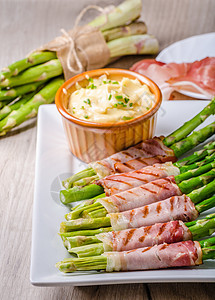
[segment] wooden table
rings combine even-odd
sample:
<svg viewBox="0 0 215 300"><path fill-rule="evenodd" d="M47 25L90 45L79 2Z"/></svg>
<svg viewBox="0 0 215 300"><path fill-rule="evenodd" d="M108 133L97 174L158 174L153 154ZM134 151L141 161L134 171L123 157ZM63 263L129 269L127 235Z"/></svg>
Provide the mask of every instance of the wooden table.
<svg viewBox="0 0 215 300"><path fill-rule="evenodd" d="M0 299L12 299L98 299L214 299L215 284L209 283L135 284L108 286L74 287L36 287L32 286L29 279L30 263L31 237L32 210L34 186L36 135L36 120L32 120L20 128L15 130L0 140L0 225L1 229L0 236ZM121 1L53 0L0 0L0 38L1 42L0 53L0 68L24 57L26 53L55 37L61 28L69 29L73 26L76 14L89 2L104 4L117 3ZM143 0L143 18L147 23L149 32L157 36L160 42L161 49L176 41L190 36L214 31L215 27L214 13L215 9L215 0ZM113 65L129 68L135 60L136 62L140 57L124 58Z"/></svg>

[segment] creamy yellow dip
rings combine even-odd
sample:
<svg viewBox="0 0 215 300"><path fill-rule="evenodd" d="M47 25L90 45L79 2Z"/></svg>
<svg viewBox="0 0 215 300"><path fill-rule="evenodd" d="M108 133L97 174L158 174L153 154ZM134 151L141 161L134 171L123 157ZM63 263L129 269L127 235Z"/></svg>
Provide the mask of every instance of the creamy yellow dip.
<svg viewBox="0 0 215 300"><path fill-rule="evenodd" d="M76 84L76 91L71 94L69 102L69 112L76 117L80 119L101 123L112 123L124 120L129 120L141 115L148 111L153 106L155 99L154 95L150 91L147 85L140 83L138 79L133 80L125 77L118 81L111 80L105 75L100 76L102 77L91 79L93 78L87 78L89 82L87 86L83 88L78 84Z"/></svg>

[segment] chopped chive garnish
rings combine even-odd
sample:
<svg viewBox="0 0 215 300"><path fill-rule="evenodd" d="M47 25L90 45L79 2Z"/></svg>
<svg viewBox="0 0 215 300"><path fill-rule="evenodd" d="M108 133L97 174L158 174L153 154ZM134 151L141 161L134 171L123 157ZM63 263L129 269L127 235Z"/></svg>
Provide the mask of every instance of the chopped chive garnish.
<svg viewBox="0 0 215 300"><path fill-rule="evenodd" d="M92 84L86 87L89 89L96 89L98 87L96 86L92 83Z"/></svg>
<svg viewBox="0 0 215 300"><path fill-rule="evenodd" d="M87 119L89 118L88 115L85 115L84 118Z"/></svg>
<svg viewBox="0 0 215 300"><path fill-rule="evenodd" d="M121 118L124 120L129 120L133 118L134 117L130 117L124 116Z"/></svg>
<svg viewBox="0 0 215 300"><path fill-rule="evenodd" d="M118 105L117 102L116 104L114 104L115 109Z"/></svg>
<svg viewBox="0 0 215 300"><path fill-rule="evenodd" d="M112 94L110 94L108 98L108 100L111 100L112 96Z"/></svg>
<svg viewBox="0 0 215 300"><path fill-rule="evenodd" d="M148 110L151 108L147 107L145 108Z"/></svg>
<svg viewBox="0 0 215 300"><path fill-rule="evenodd" d="M84 106L81 106L81 109L84 109Z"/></svg>
<svg viewBox="0 0 215 300"><path fill-rule="evenodd" d="M88 81L91 82L93 82L93 78L89 77Z"/></svg>
<svg viewBox="0 0 215 300"><path fill-rule="evenodd" d="M107 81L103 81L104 84L107 84Z"/></svg>
<svg viewBox="0 0 215 300"><path fill-rule="evenodd" d="M111 83L113 84L119 84L119 82L118 81L114 81L114 82Z"/></svg>
<svg viewBox="0 0 215 300"><path fill-rule="evenodd" d="M85 103L90 105L91 107L91 102L89 98L88 99L83 101Z"/></svg>
<svg viewBox="0 0 215 300"><path fill-rule="evenodd" d="M125 103L128 103L130 99L126 97L124 99Z"/></svg>
<svg viewBox="0 0 215 300"><path fill-rule="evenodd" d="M109 80L108 83L111 83L111 80Z"/></svg>
<svg viewBox="0 0 215 300"><path fill-rule="evenodd" d="M126 107L128 106L121 101L119 101L118 104L124 106L122 107Z"/></svg>
<svg viewBox="0 0 215 300"><path fill-rule="evenodd" d="M132 107L133 105L133 103L129 103L129 106Z"/></svg>
<svg viewBox="0 0 215 300"><path fill-rule="evenodd" d="M123 99L122 95L117 95L114 97L118 100Z"/></svg>

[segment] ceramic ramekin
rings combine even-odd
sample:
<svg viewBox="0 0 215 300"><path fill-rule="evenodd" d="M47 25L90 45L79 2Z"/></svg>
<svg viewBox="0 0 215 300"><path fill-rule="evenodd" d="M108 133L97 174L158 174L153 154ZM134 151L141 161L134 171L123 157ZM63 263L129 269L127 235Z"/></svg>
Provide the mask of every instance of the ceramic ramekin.
<svg viewBox="0 0 215 300"><path fill-rule="evenodd" d="M64 83L59 89L56 95L55 102L58 110L62 116L63 123L70 150L75 156L87 163L102 159L112 154L128 147L136 144L143 140L153 136L155 130L157 113L162 101L161 93L157 85L150 79L142 75L132 71L121 69L114 69L108 68L89 71L86 72L73 77ZM86 78L93 78L101 76L106 73L111 80L119 80L123 77L127 77L131 79L137 78L140 82L147 85L155 96L155 102L152 108L144 114L133 119L112 124L108 123L97 123L78 119L67 111L70 94L76 90L76 81L82 86L86 86L88 82Z"/></svg>

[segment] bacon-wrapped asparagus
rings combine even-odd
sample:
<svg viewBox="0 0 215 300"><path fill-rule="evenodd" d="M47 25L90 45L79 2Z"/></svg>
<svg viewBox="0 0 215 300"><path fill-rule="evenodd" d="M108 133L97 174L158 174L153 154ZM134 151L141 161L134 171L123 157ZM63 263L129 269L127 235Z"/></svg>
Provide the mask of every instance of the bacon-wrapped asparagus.
<svg viewBox="0 0 215 300"><path fill-rule="evenodd" d="M169 198L165 200L140 207L130 210L117 213L111 213L104 217L93 218L85 219L83 218L75 220L65 221L61 223L60 232L66 232L76 230L91 229L112 226L113 230L121 230L131 228L136 228L144 226L149 226L160 221L162 223L174 220L181 220L186 222L191 221L196 219L199 213L215 206L215 199L212 197L215 192L215 179L213 181L202 187L193 191L187 195L175 196ZM194 203L198 203L195 206Z"/></svg>
<svg viewBox="0 0 215 300"><path fill-rule="evenodd" d="M188 226L189 223L185 224L181 221L172 221L165 223L157 223L153 225L144 227L128 229L119 231L113 231L105 232L91 236L84 236L68 237L64 240L64 244L70 253L79 257L84 257L98 255L108 251L127 251L139 248L152 246L164 243L168 243L168 244L182 241L202 238L211 235L215 230L215 214L212 218L210 215L208 217L197 221L195 225Z"/></svg>
<svg viewBox="0 0 215 300"><path fill-rule="evenodd" d="M200 162L196 162L190 165L184 160L177 162L178 167L174 166L169 162L162 164L156 164L152 166L143 167L142 169L138 169L124 174L113 174L96 181L92 184L86 186L80 187L76 186L70 189L60 191L60 199L63 204L67 204L72 202L81 200L88 199L104 192L104 190L107 196L122 192L122 191L127 190L156 179L165 177L169 175L177 175L184 172L190 170L194 170L191 172L187 172L187 174L181 175L182 180L191 178L189 177L200 175L213 167L209 164L214 162L215 156L215 142L211 142L204 147L204 149L200 150L201 154L205 152L210 155ZM196 175L193 174L197 171L192 169L198 168L205 165L209 165L202 168L198 171ZM194 155L192 155L191 158L192 160ZM204 158L203 155L198 155L200 156ZM86 177L84 180L86 184ZM102 186L98 187L97 185ZM189 160L189 156L187 159Z"/></svg>
<svg viewBox="0 0 215 300"><path fill-rule="evenodd" d="M133 188L111 196L97 199L91 203L87 205L83 205L81 211L80 208L77 210L75 209L66 215L66 219L68 220L77 218L81 216L84 217L104 217L108 213L122 212L163 200L169 197L179 195L186 194L208 183L214 179L215 175L215 168L211 169L215 166L215 163L210 163L210 164L203 166L198 169L175 176L170 176L152 181L143 185ZM183 181L182 180L187 178L192 176L194 177ZM202 173L207 170L209 172Z"/></svg>
<svg viewBox="0 0 215 300"><path fill-rule="evenodd" d="M136 249L130 251L116 252L107 252L102 255L82 258L68 258L63 261L56 264L56 267L61 271L67 273L76 271L99 270L106 270L107 272L118 271L141 270L157 269L164 268L188 266L193 266L201 264L204 259L215 259L215 238L211 238L203 242L191 241L186 241L170 244L162 244L151 247L147 247ZM206 248L205 244L210 244Z"/></svg>
<svg viewBox="0 0 215 300"><path fill-rule="evenodd" d="M202 142L214 133L214 124L208 127L206 125L205 129L191 135L189 138L185 139L185 137L189 134L210 115L215 113L215 97L203 110L189 121L184 124L177 130L172 133L162 141L162 138L155 138L144 141L136 145L125 150L112 155L111 156L100 161L90 163L89 168L78 173L72 176L63 182L64 188L69 188L73 186L74 182L84 178L99 175L100 179L112 173L116 172L115 168L115 164L119 162L123 163L139 157L143 157L145 158L155 156L174 156L178 157L194 147L198 144Z"/></svg>

